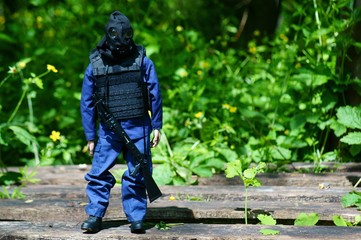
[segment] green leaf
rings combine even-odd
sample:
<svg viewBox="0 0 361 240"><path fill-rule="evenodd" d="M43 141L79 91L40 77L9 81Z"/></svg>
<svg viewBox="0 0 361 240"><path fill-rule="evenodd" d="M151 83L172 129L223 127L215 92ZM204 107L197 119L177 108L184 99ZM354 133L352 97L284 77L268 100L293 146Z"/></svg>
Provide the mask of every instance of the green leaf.
<svg viewBox="0 0 361 240"><path fill-rule="evenodd" d="M361 152L361 145L351 145L350 150L351 155L354 157Z"/></svg>
<svg viewBox="0 0 361 240"><path fill-rule="evenodd" d="M213 174L211 169L205 166L199 166L201 167L197 167L193 169L193 172L199 176L202 177L211 177Z"/></svg>
<svg viewBox="0 0 361 240"><path fill-rule="evenodd" d="M356 214L355 219L354 225L358 225L361 221L361 215L357 215Z"/></svg>
<svg viewBox="0 0 361 240"><path fill-rule="evenodd" d="M280 231L279 230L267 229L261 229L260 232L261 234L266 235L276 235L280 234Z"/></svg>
<svg viewBox="0 0 361 240"><path fill-rule="evenodd" d="M228 178L232 178L236 176L241 176L242 165L240 160L235 160L237 161L230 162L226 164L226 170L225 168L226 177Z"/></svg>
<svg viewBox="0 0 361 240"><path fill-rule="evenodd" d="M342 217L338 215L334 215L333 217L333 221L336 226L348 226L348 225L345 219Z"/></svg>
<svg viewBox="0 0 361 240"><path fill-rule="evenodd" d="M173 179L174 175L174 173L172 172L170 167L169 164L161 164L156 166L153 170L153 176L156 182L160 185L166 185L171 183Z"/></svg>
<svg viewBox="0 0 361 240"><path fill-rule="evenodd" d="M300 213L296 219L294 223L294 225L299 226L315 226L317 223L319 219L318 214L316 213L312 213L308 214L304 213Z"/></svg>
<svg viewBox="0 0 361 240"><path fill-rule="evenodd" d="M356 129L361 129L361 107L357 107L345 106L346 107L341 107L337 109L337 113L336 115L338 118L338 122L349 128Z"/></svg>
<svg viewBox="0 0 361 240"><path fill-rule="evenodd" d="M290 159L291 157L292 152L288 149L281 147L277 146L271 149L272 158L274 159L283 160L285 160Z"/></svg>
<svg viewBox="0 0 361 240"><path fill-rule="evenodd" d="M11 129L14 133L17 139L21 141L23 143L28 146L30 146L32 142L36 142L36 140L34 136L29 133L26 129L16 126L10 126L9 129Z"/></svg>
<svg viewBox="0 0 361 240"><path fill-rule="evenodd" d="M351 132L349 133L345 136L340 139L340 141L346 143L350 145L356 145L361 144L361 132Z"/></svg>
<svg viewBox="0 0 361 240"><path fill-rule="evenodd" d="M341 201L342 207L350 207L355 205L359 202L361 202L361 196L357 193L353 191L343 196L342 195Z"/></svg>
<svg viewBox="0 0 361 240"><path fill-rule="evenodd" d="M249 168L251 169L246 169L243 173L244 178L251 179L253 179L256 175L256 170L253 168Z"/></svg>
<svg viewBox="0 0 361 240"><path fill-rule="evenodd" d="M334 120L331 124L330 127L332 129L333 129L336 136L339 137L344 134L347 130L347 128L342 124L341 123Z"/></svg>
<svg viewBox="0 0 361 240"><path fill-rule="evenodd" d="M260 214L258 215L257 216L257 217L261 222L262 225L275 225L277 224L276 220L270 215Z"/></svg>
<svg viewBox="0 0 361 240"><path fill-rule="evenodd" d="M1 175L0 176L0 185L5 185L20 184L20 180L22 176L22 174L18 172L9 171L7 172L6 172Z"/></svg>

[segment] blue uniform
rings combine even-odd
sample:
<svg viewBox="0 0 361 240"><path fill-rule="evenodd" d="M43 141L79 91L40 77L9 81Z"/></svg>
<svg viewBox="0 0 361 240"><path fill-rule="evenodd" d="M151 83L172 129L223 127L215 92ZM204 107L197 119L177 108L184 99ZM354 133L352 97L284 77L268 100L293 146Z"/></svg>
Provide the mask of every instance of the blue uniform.
<svg viewBox="0 0 361 240"><path fill-rule="evenodd" d="M135 178L130 175L136 164L133 158L120 138L100 123L96 131L96 115L93 103L92 96L95 89L95 78L94 78L91 64L90 63L85 72L82 88L81 107L82 123L84 130L86 141L95 140L98 134L98 140L94 152L91 171L85 175L85 179L89 181L86 190L87 195L89 199L89 203L85 208L86 214L98 217L104 217L107 208L109 203L110 191L115 184L115 179L109 171L116 163L117 157L122 153L127 163L128 169L124 174L122 180L122 197L123 209L129 222L143 221L146 214L147 203L146 192L142 175L139 172ZM152 167L150 149L150 135L153 129L162 129L162 100L157 76L153 62L149 58L143 57L142 72L143 79L147 86L149 92L152 112L151 117L147 115L143 117L124 120L119 120L119 122L129 136L134 142L141 153L144 153L147 158L150 171Z"/></svg>

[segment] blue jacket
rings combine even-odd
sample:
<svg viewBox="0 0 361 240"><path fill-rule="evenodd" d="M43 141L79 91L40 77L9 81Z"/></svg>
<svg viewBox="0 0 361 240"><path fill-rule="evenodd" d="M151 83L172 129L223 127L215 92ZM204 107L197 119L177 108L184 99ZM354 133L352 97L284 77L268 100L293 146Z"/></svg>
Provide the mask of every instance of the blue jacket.
<svg viewBox="0 0 361 240"><path fill-rule="evenodd" d="M137 139L149 135L153 129L162 129L162 99L157 74L153 63L146 55L143 59L142 72L149 91L152 107L151 118L147 116L141 118L131 119L119 121L131 139ZM95 79L94 78L91 64L89 64L85 72L82 88L81 103L80 109L81 111L82 123L86 139L87 141L96 139L96 115L92 97L94 90ZM105 128L101 123L98 130L98 136L103 136L110 134L108 129Z"/></svg>

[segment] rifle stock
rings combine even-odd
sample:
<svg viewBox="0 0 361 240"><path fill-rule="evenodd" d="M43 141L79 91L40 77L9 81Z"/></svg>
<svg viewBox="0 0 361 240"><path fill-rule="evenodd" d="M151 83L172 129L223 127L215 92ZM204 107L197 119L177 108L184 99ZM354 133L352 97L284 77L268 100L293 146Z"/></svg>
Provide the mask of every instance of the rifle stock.
<svg viewBox="0 0 361 240"><path fill-rule="evenodd" d="M101 121L110 129L123 139L128 149L131 153L133 157L137 162L134 170L131 174L134 178L140 169L143 174L145 186L150 203L162 196L162 194L159 188L154 180L148 167L146 163L147 162L144 156L135 145L133 141L129 137L128 135L121 126L109 110L104 104L102 98L100 98L98 94L94 92L93 96L95 107L96 107Z"/></svg>

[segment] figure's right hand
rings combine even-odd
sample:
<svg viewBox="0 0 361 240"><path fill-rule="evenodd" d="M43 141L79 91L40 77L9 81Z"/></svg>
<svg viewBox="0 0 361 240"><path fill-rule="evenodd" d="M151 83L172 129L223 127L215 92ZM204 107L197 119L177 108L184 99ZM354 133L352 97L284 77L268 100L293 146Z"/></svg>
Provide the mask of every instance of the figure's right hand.
<svg viewBox="0 0 361 240"><path fill-rule="evenodd" d="M90 140L89 142L88 140L87 147L88 151L90 156L93 157L94 154L95 142L94 140Z"/></svg>

